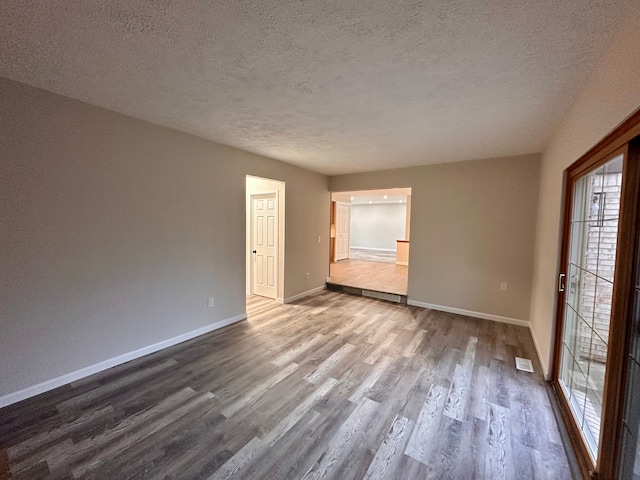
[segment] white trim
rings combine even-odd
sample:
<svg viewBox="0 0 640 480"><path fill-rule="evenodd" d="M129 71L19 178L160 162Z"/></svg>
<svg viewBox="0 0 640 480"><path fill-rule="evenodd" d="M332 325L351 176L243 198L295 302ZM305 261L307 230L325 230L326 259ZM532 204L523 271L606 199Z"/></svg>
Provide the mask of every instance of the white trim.
<svg viewBox="0 0 640 480"><path fill-rule="evenodd" d="M546 381L551 380L550 376L550 372L549 372L545 361L543 361L543 357L538 342L531 325L529 326L530 333L533 341L537 356L541 366L543 375Z"/></svg>
<svg viewBox="0 0 640 480"><path fill-rule="evenodd" d="M438 305L422 302L412 300L408 300L407 304L411 306L415 306L462 315L488 320L504 323L512 324L520 326L530 327L529 321L506 317L485 313L472 311L451 307Z"/></svg>
<svg viewBox="0 0 640 480"><path fill-rule="evenodd" d="M235 316L183 334L118 356L80 369L9 394L0 397L0 408L7 406L81 379L102 371L175 345L248 318L247 314L243 313Z"/></svg>
<svg viewBox="0 0 640 480"><path fill-rule="evenodd" d="M368 250L377 251L392 252L396 252L396 249L382 248L369 247L357 246L350 246L350 249L359 250Z"/></svg>
<svg viewBox="0 0 640 480"><path fill-rule="evenodd" d="M335 213L334 224L336 227L336 233L334 238L336 239L334 247L334 260L335 262L351 258L350 257L350 253L351 245L350 246L351 238L350 226L351 218L351 203L348 203L340 201L336 201L336 209ZM343 206L348 207L349 213L349 219L347 227L348 243L348 248L345 257L341 258L337 258L337 241L339 234L345 232L338 232L338 227L339 222L337 220L338 210L337 206Z"/></svg>
<svg viewBox="0 0 640 480"><path fill-rule="evenodd" d="M408 262L404 262L396 261L395 264L397 265L408 266Z"/></svg>
<svg viewBox="0 0 640 480"><path fill-rule="evenodd" d="M287 304L300 299L324 290L327 287L324 285L312 289L292 296L284 299L284 303Z"/></svg>

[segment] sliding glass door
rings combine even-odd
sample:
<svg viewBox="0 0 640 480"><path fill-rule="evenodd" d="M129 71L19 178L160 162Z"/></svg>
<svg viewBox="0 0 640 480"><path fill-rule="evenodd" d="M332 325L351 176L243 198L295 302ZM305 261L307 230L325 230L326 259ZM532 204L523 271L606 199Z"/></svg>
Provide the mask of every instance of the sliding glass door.
<svg viewBox="0 0 640 480"><path fill-rule="evenodd" d="M640 247L636 241L636 274L633 292L633 301L634 307L631 315L630 346L627 358L626 389L622 434L621 463L619 478L623 480L640 480Z"/></svg>
<svg viewBox="0 0 640 480"><path fill-rule="evenodd" d="M560 288L565 291L564 300L564 325L561 351L559 384L567 401L576 424L593 462L597 460L601 429L604 383L606 374L616 257L621 195L623 155L617 155L599 167L576 178L573 183L567 273L560 277Z"/></svg>
<svg viewBox="0 0 640 480"><path fill-rule="evenodd" d="M553 369L553 383L562 415L569 432L583 477L609 480L640 479L640 347L640 212L640 110L566 170L562 252L558 281L558 307Z"/></svg>

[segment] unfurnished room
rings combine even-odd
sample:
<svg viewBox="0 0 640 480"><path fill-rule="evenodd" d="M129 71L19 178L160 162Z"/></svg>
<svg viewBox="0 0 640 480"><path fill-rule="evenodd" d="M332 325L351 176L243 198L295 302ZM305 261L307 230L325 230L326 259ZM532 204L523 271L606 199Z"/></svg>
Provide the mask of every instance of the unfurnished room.
<svg viewBox="0 0 640 480"><path fill-rule="evenodd" d="M266 1L143 0L22 2L0 1L0 479L410 480L415 479L640 480L640 3L634 0Z"/></svg>

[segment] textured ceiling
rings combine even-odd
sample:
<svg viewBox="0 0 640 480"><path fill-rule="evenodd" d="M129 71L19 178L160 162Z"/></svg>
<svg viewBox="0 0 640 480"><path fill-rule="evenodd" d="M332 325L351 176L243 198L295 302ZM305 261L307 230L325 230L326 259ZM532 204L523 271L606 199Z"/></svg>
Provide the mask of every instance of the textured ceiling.
<svg viewBox="0 0 640 480"><path fill-rule="evenodd" d="M244 0L175 0L45 1L1 0L0 5L0 75L93 104L328 174L333 174L538 152L543 149L612 35L617 23L634 0L348 0Z"/></svg>

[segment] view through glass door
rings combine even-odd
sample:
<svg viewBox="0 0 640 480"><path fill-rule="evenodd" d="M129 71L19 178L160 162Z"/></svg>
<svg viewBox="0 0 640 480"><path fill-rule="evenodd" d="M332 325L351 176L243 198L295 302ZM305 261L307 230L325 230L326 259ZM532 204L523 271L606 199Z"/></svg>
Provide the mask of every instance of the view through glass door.
<svg viewBox="0 0 640 480"><path fill-rule="evenodd" d="M631 318L632 325L630 338L631 343L627 359L627 370L626 403L623 420L621 459L622 464L619 476L621 480L640 480L640 409L638 403L640 396L640 248L637 244L636 265L636 273L633 291L633 300L634 306Z"/></svg>
<svg viewBox="0 0 640 480"><path fill-rule="evenodd" d="M565 291L562 342L560 357L559 384L594 464L597 458L600 441L603 397L609 340L609 330L613 298L613 289L620 209L623 157L619 154L606 163L576 179L573 184L572 206L568 263L560 280L560 289Z"/></svg>

